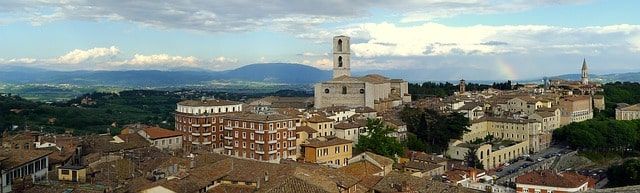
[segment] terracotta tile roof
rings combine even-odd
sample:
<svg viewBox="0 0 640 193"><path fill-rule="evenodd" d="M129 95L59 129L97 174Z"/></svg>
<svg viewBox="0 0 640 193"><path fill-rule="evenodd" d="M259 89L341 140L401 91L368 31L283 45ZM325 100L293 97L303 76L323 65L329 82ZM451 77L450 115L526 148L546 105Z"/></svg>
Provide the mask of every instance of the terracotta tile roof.
<svg viewBox="0 0 640 193"><path fill-rule="evenodd" d="M313 123L319 123L330 122L334 122L334 120L321 115L316 115L311 117L305 120L308 122Z"/></svg>
<svg viewBox="0 0 640 193"><path fill-rule="evenodd" d="M183 135L182 133L175 131L161 128L157 127L151 127L147 128L144 128L143 131L148 135L151 140L166 138L181 136Z"/></svg>
<svg viewBox="0 0 640 193"><path fill-rule="evenodd" d="M150 143L140 135L133 133L135 134L121 134L117 136L126 142L120 143L115 143L111 142L114 138L110 136L89 136L82 139L83 148L85 147L87 148L82 151L86 150L87 153L97 153L114 152L124 150L129 150L141 148L150 146Z"/></svg>
<svg viewBox="0 0 640 193"><path fill-rule="evenodd" d="M341 122L335 125L334 126L335 129L339 129L343 130L346 129L351 129L363 127L367 126L365 125L364 125L359 122L354 122L348 121L350 122Z"/></svg>
<svg viewBox="0 0 640 193"><path fill-rule="evenodd" d="M390 158L370 152L366 152L363 154L365 154L375 161L384 166L387 165L392 165L394 162L394 160Z"/></svg>
<svg viewBox="0 0 640 193"><path fill-rule="evenodd" d="M429 193L436 192L459 193L466 193L481 192L477 191L458 186L451 185L436 181L429 180L409 175L410 174L396 172L392 172L384 177L372 188L377 192L387 193L396 192L412 192Z"/></svg>
<svg viewBox="0 0 640 193"><path fill-rule="evenodd" d="M199 107L202 106L220 106L235 105L240 104L239 102L224 100L211 99L208 99L204 100L187 100L179 102L178 101L178 105L189 106Z"/></svg>
<svg viewBox="0 0 640 193"><path fill-rule="evenodd" d="M301 145L301 146L308 147L327 147L332 146L345 144L349 144L353 143L353 141L339 138L335 137L318 137L320 138L316 138L307 140L308 143L302 144Z"/></svg>
<svg viewBox="0 0 640 193"><path fill-rule="evenodd" d="M53 151L43 150L37 150L17 149L4 149L0 151L0 157L4 157L5 159L0 161L1 165L3 169L12 169L20 166L40 158L50 155Z"/></svg>
<svg viewBox="0 0 640 193"><path fill-rule="evenodd" d="M640 104L636 104L632 105L629 105L621 107L616 108L616 110L627 111L640 111Z"/></svg>
<svg viewBox="0 0 640 193"><path fill-rule="evenodd" d="M255 192L255 187L247 185L227 184L221 184L207 191L207 193L251 193Z"/></svg>
<svg viewBox="0 0 640 193"><path fill-rule="evenodd" d="M408 150L410 151L405 151L405 158L411 159L419 161L427 162L435 164L444 163L442 162L447 162L448 159L441 157L435 156L437 155L428 154L424 152L412 151Z"/></svg>
<svg viewBox="0 0 640 193"><path fill-rule="evenodd" d="M435 164L427 162L420 162L414 161L410 161L408 162L407 162L403 165L404 167L418 170L425 171L429 171L433 170L437 168L444 167L443 165Z"/></svg>
<svg viewBox="0 0 640 193"><path fill-rule="evenodd" d="M537 185L542 186L552 187L575 188L579 187L584 184L588 182L589 178L587 176L583 176L574 172L570 172L556 173L550 170L544 170L540 171L534 171L526 173L516 178L516 183L521 184Z"/></svg>
<svg viewBox="0 0 640 193"><path fill-rule="evenodd" d="M347 174L351 175L360 179L362 179L368 176L369 176L383 172L382 168L381 168L366 160L362 161L361 161L354 163L350 163L349 165L342 167L338 168L338 170Z"/></svg>
<svg viewBox="0 0 640 193"><path fill-rule="evenodd" d="M356 113L371 113L378 112L374 109L369 107L358 107L356 108L355 109Z"/></svg>
<svg viewBox="0 0 640 193"><path fill-rule="evenodd" d="M300 132L313 133L317 133L318 131L308 126L298 126L300 127L296 127L296 132Z"/></svg>

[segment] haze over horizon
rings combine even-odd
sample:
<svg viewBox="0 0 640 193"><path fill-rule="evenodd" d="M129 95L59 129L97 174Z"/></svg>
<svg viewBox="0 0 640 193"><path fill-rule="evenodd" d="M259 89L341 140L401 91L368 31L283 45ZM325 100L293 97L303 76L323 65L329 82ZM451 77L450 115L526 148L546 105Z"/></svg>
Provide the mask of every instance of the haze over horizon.
<svg viewBox="0 0 640 193"><path fill-rule="evenodd" d="M41 1L0 1L0 65L15 65L60 70L97 70L202 68L215 71L231 69L248 64L272 62L300 63L326 70L331 69L331 36L346 35L352 38L352 67L354 71L399 70L423 72L434 79L451 80L462 78L473 80L529 79L543 76L578 73L583 59L586 58L591 73L598 74L640 71L640 14L634 9L640 6L640 2L628 0L623 1L571 0L563 1L541 0L535 1L443 0L409 1L332 1L294 2L276 0L268 2L236 1L224 2L192 1L188 2L122 1L100 1L96 2L74 1L53 2Z"/></svg>

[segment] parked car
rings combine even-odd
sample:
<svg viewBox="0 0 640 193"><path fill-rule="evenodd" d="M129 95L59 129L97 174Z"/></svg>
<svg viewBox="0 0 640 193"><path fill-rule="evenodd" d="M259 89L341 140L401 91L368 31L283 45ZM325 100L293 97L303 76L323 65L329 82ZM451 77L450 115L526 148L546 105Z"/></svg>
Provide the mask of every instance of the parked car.
<svg viewBox="0 0 640 193"><path fill-rule="evenodd" d="M538 162L545 160L545 158L541 157L540 157L536 159Z"/></svg>
<svg viewBox="0 0 640 193"><path fill-rule="evenodd" d="M527 161L533 162L534 161L531 157L527 157L526 160Z"/></svg>

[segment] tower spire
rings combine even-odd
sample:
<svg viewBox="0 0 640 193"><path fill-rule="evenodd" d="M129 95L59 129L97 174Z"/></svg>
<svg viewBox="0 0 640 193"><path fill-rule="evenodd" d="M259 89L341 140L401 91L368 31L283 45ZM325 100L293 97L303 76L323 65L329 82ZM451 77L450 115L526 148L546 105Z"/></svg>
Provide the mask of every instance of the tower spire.
<svg viewBox="0 0 640 193"><path fill-rule="evenodd" d="M586 58L583 58L583 62L581 72L581 82L583 85L587 85L588 83L588 70L586 62Z"/></svg>

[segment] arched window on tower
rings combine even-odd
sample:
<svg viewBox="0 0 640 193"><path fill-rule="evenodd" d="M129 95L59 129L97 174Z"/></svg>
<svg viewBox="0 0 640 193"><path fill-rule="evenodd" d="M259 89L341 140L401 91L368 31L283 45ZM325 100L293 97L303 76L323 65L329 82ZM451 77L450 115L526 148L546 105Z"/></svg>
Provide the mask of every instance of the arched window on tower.
<svg viewBox="0 0 640 193"><path fill-rule="evenodd" d="M342 88L342 94L347 94L347 88L348 87L344 86Z"/></svg>
<svg viewBox="0 0 640 193"><path fill-rule="evenodd" d="M340 38L337 43L337 50L338 52L342 52L343 48L342 50L342 41Z"/></svg>
<svg viewBox="0 0 640 193"><path fill-rule="evenodd" d="M343 67L343 63L342 56L339 56L338 59L338 67Z"/></svg>

